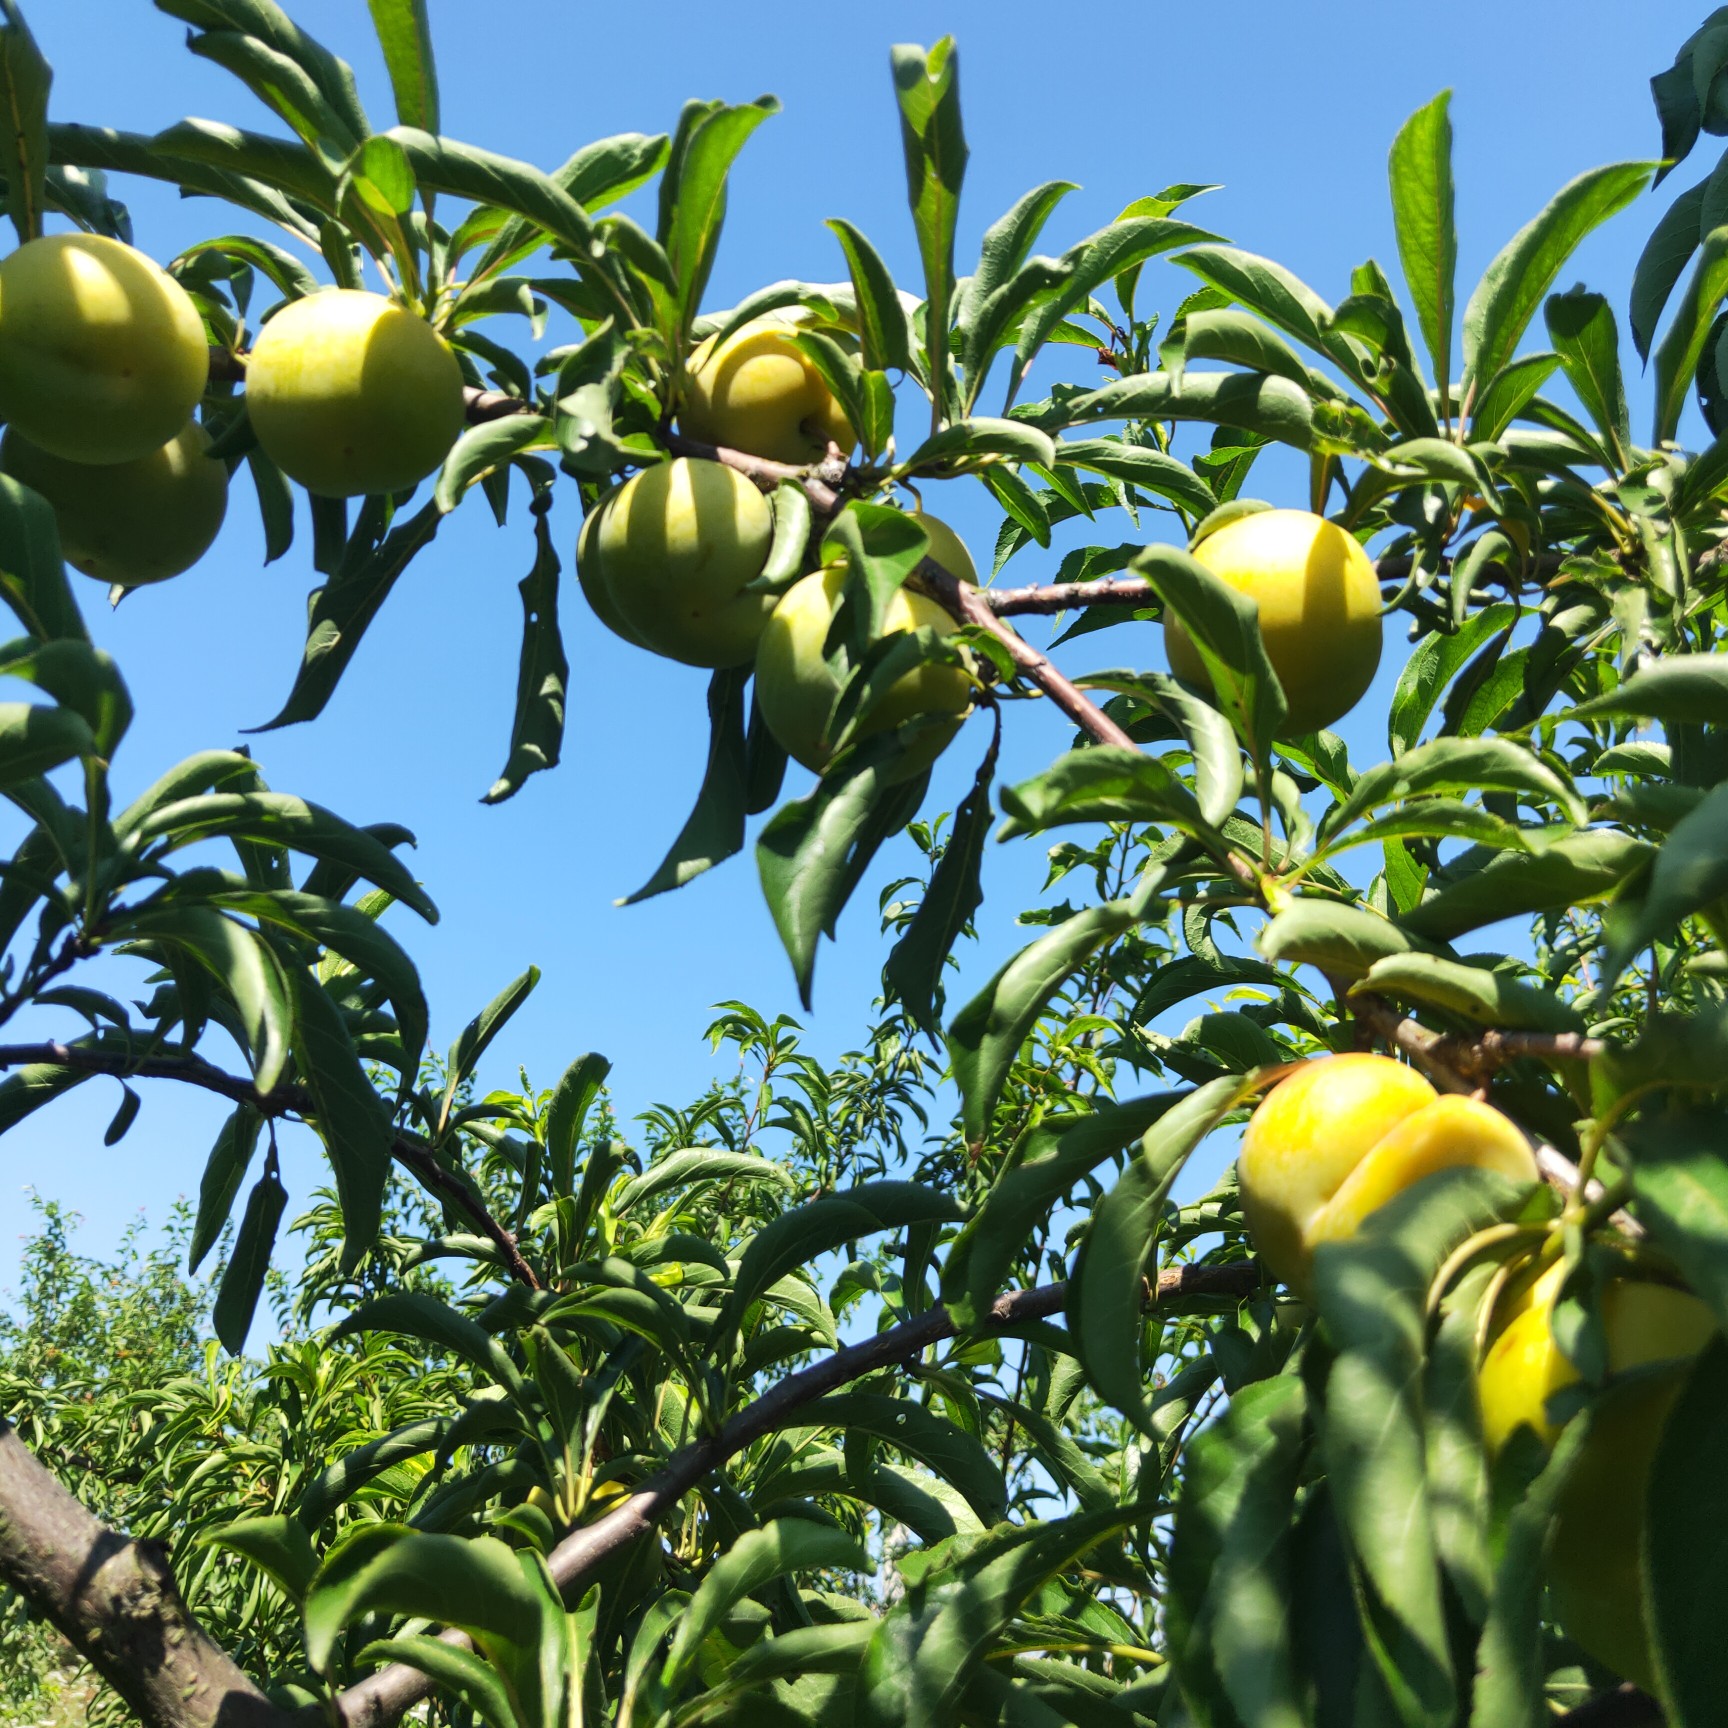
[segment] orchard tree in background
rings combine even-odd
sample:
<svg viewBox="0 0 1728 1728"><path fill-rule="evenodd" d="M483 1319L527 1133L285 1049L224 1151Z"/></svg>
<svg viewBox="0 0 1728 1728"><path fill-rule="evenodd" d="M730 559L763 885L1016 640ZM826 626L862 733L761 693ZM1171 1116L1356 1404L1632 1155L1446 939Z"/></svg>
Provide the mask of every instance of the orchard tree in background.
<svg viewBox="0 0 1728 1728"><path fill-rule="evenodd" d="M1728 238L1718 166L1660 216L1634 279L1629 325L1649 386L1635 418L1610 301L1558 283L1575 246L1728 124L1728 10L1714 14L1654 83L1665 159L1586 171L1514 235L1459 305L1447 97L1417 111L1391 146L1400 287L1369 259L1339 303L1187 219L1195 184L1155 192L1053 257L1034 250L1070 185L1040 185L989 227L972 273L955 273L965 148L954 45L893 50L920 290L900 288L868 237L835 219L843 282L769 284L730 311L703 310L734 159L776 103L691 102L670 135L602 139L550 174L443 136L424 0L371 0L400 124L375 131L346 65L267 0L159 0L281 123L273 133L190 119L147 137L49 119L49 75L12 0L0 0L6 196L20 244L0 265L0 594L20 623L0 667L37 691L0 709L0 791L25 820L0 882L5 959L0 1129L92 1082L118 1088L110 1145L134 1122L142 1080L173 1079L231 1100L187 1234L193 1271L225 1240L202 1366L182 1296L28 1311L7 1333L0 1457L0 1653L43 1654L19 1606L53 1623L104 1688L91 1709L167 1728L432 1720L506 1728L690 1728L711 1722L1461 1728L1719 1720L1728 1459L1728 653L1722 651L1728 436L1694 454L1675 441L1694 393L1714 434L1728 397ZM315 588L302 667L273 725L315 720L396 581L470 493L529 514L517 712L494 802L559 759L569 626L709 670L711 740L700 798L638 898L675 889L754 842L761 883L806 1003L818 949L884 843L908 835L916 867L886 892L883 1002L849 1058L811 1061L793 1024L728 1003L715 1027L753 1078L647 1114L632 1147L605 1103L605 1058L580 1054L552 1088L476 1095L473 1076L538 977L514 981L435 1059L428 1006L390 908L436 917L389 823L361 826L269 786L248 754L200 753L118 808L108 778L132 714L120 672L90 641L66 563L122 593L184 570L211 544L244 467L274 560L309 523ZM989 834L1054 843L1041 932L968 1003L944 1001L950 959L979 920ZM301 1123L323 1142L333 1183L299 1222L312 1247L263 1361L240 1358L287 1211L276 1137ZM108 176L146 175L226 207L220 234L158 267L138 251ZM989 582L941 515L948 488L983 485L1001 509L992 574L1082 518L1099 536L1026 587ZM1332 727L1370 688L1388 613L1409 632L1380 762L1353 763ZM1026 700L1055 704L1075 745L1028 782L996 786L999 738ZM1196 1146L1246 1121L1231 1175L1190 1206L1169 1197ZM1307 495L1274 507L1247 494L1271 445L1307 457ZM925 808L930 769L949 750L978 769L952 817ZM153 1343L135 1374L92 1350L109 1311ZM1011 620L1058 615L1060 657L1131 664L1068 672ZM549 511L582 514L571 596ZM782 802L789 756L819 778Z"/></svg>

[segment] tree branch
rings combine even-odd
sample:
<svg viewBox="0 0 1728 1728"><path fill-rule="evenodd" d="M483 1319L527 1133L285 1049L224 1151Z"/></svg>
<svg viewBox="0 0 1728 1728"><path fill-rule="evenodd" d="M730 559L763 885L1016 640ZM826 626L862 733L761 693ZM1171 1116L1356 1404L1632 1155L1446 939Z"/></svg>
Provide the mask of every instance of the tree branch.
<svg viewBox="0 0 1728 1728"><path fill-rule="evenodd" d="M120 1078L163 1078L177 1080L254 1107L266 1117L294 1116L305 1119L317 1116L315 1100L304 1088L289 1084L260 1095L251 1079L227 1073L194 1053L133 1057L47 1041L39 1043L0 1046L0 1070L44 1064ZM461 1209L497 1249L504 1267L515 1280L536 1291L544 1286L523 1255L514 1235L492 1216L473 1188L439 1162L426 1142L399 1132L393 1137L393 1155L429 1189Z"/></svg>
<svg viewBox="0 0 1728 1728"><path fill-rule="evenodd" d="M698 1484L741 1450L785 1424L798 1409L831 1391L876 1370L907 1360L960 1331L945 1307L937 1306L785 1378L732 1417L717 1433L681 1450L650 1484L593 1523L569 1534L548 1557L553 1577L567 1598L577 1593L602 1562L644 1536ZM431 1689L420 1670L394 1663L344 1692L336 1701L334 1720L342 1728L386 1728ZM1155 1302L1246 1297L1262 1287L1262 1272L1254 1261L1214 1266L1174 1266L1159 1272ZM1001 1295L993 1304L986 1325L1003 1329L1060 1312L1066 1300L1066 1284L1059 1283ZM445 1642L467 1648L466 1636L449 1630L440 1635Z"/></svg>
<svg viewBox="0 0 1728 1728"><path fill-rule="evenodd" d="M295 1716L273 1705L192 1617L179 1594L161 1547L110 1531L69 1494L28 1450L9 1423L0 1418L0 1578L49 1619L148 1728L290 1728Z"/></svg>

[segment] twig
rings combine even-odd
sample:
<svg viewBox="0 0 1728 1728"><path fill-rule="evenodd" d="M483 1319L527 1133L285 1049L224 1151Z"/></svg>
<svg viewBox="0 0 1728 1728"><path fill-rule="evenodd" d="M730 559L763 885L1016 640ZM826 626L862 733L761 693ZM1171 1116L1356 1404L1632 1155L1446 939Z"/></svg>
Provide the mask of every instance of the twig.
<svg viewBox="0 0 1728 1728"><path fill-rule="evenodd" d="M312 1093L291 1083L261 1094L250 1079L228 1073L193 1053L132 1057L47 1041L39 1043L0 1046L0 1071L39 1064L122 1078L163 1078L177 1080L249 1105L268 1119L289 1115L305 1119L319 1114ZM415 1137L399 1133L393 1138L392 1154L428 1188L458 1206L497 1249L509 1275L532 1290L544 1287L522 1253L514 1235L495 1219L469 1185L439 1162L429 1146Z"/></svg>
<svg viewBox="0 0 1728 1728"><path fill-rule="evenodd" d="M907 1360L959 1330L945 1308L938 1306L785 1378L749 1404L715 1434L681 1450L651 1484L601 1518L566 1537L548 1558L553 1578L567 1597L577 1593L599 1564L647 1534L692 1488L741 1450L780 1427L802 1406L870 1372ZM394 1663L339 1695L332 1720L343 1728L385 1728L430 1691L430 1682L419 1670ZM1156 1301L1244 1297L1261 1288L1262 1273L1254 1261L1224 1265L1170 1267L1159 1273ZM992 1306L987 1325L1007 1327L1059 1313L1065 1302L1066 1285L1059 1283L1002 1295ZM461 1648L469 1643L463 1634L446 1630L441 1639Z"/></svg>

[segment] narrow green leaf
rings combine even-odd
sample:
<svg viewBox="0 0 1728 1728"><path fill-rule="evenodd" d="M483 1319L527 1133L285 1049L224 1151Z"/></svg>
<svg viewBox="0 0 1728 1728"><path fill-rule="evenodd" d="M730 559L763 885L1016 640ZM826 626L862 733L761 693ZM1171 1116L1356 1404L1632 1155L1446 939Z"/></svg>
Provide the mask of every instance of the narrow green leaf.
<svg viewBox="0 0 1728 1728"><path fill-rule="evenodd" d="M436 134L440 129L440 103L427 0L367 0L391 83L399 123Z"/></svg>
<svg viewBox="0 0 1728 1728"><path fill-rule="evenodd" d="M0 786L14 785L49 772L72 759L97 756L96 742L84 718L72 710L55 706L0 702Z"/></svg>
<svg viewBox="0 0 1728 1728"><path fill-rule="evenodd" d="M251 1107L242 1103L225 1122L208 1159L201 1182L199 1200L188 1256L188 1273L193 1273L217 1240L230 1215L233 1203L255 1150L263 1118Z"/></svg>
<svg viewBox="0 0 1728 1728"><path fill-rule="evenodd" d="M4 175L8 210L21 245L41 235L46 197L46 174L49 158L47 111L52 73L14 0L0 0L0 112L4 117L5 136Z"/></svg>
<svg viewBox="0 0 1728 1728"><path fill-rule="evenodd" d="M225 1266L216 1297L212 1322L218 1339L232 1356L241 1356L268 1268L278 1226L288 1197L273 1169L268 1169L251 1191L229 1260Z"/></svg>
<svg viewBox="0 0 1728 1728"><path fill-rule="evenodd" d="M1701 242L1704 201L1710 182L1708 178L1679 195L1657 223L1635 266L1630 300L1629 319L1634 344L1641 359L1648 361L1658 322L1676 283Z"/></svg>
<svg viewBox="0 0 1728 1728"><path fill-rule="evenodd" d="M1406 120L1391 148L1389 170L1394 221L1401 263L1441 394L1442 415L1448 417L1457 250L1452 169L1452 131L1449 113L1450 91L1444 91Z"/></svg>
<svg viewBox="0 0 1728 1728"><path fill-rule="evenodd" d="M863 363L868 369L912 371L913 342L910 321L885 263L865 236L852 223L832 218L825 224L838 237L847 260L857 304Z"/></svg>
<svg viewBox="0 0 1728 1728"><path fill-rule="evenodd" d="M1388 717L1388 742L1395 758L1415 748L1429 717L1454 678L1491 636L1503 630L1509 634L1517 613L1510 603L1498 603L1474 612L1451 634L1436 632L1425 637L1405 662L1392 697Z"/></svg>
<svg viewBox="0 0 1728 1728"><path fill-rule="evenodd" d="M198 1537L199 1544L220 1547L240 1555L271 1578L292 1604L299 1607L318 1564L308 1533L294 1517L284 1514L267 1514L242 1518L219 1525Z"/></svg>
<svg viewBox="0 0 1728 1728"><path fill-rule="evenodd" d="M1622 462L1630 442L1630 421L1620 365L1618 331L1612 310L1605 296L1578 289L1549 297L1544 310L1549 337L1559 355L1567 377L1599 431Z"/></svg>
<svg viewBox="0 0 1728 1728"><path fill-rule="evenodd" d="M523 609L523 634L509 756L501 773L482 801L494 805L512 796L530 774L557 766L562 748L569 669L559 628L558 610L560 562L553 547L547 513L539 510L535 516L536 556L530 572L518 586Z"/></svg>
<svg viewBox="0 0 1728 1728"><path fill-rule="evenodd" d="M574 1179L576 1153L587 1114L598 1095L612 1064L604 1056L591 1052L578 1057L565 1071L553 1093L546 1115L545 1136L553 1194L559 1198L570 1193Z"/></svg>

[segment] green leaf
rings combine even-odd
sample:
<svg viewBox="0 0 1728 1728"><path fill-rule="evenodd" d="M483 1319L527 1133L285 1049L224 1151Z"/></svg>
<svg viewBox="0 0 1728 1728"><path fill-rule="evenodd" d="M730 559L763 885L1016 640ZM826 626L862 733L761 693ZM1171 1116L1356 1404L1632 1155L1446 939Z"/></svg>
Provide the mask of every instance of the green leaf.
<svg viewBox="0 0 1728 1728"><path fill-rule="evenodd" d="M1197 1434L1186 1450L1170 1561L1169 1636L1185 1699L1205 1725L1298 1728L1306 1719L1293 1669L1291 1532L1307 1402L1300 1379L1281 1376L1242 1387L1217 1421Z"/></svg>
<svg viewBox="0 0 1728 1728"><path fill-rule="evenodd" d="M1163 673L1104 671L1076 680L1083 688L1116 690L1151 704L1172 720L1188 745L1192 758L1195 799L1204 822L1216 827L1235 811L1243 789L1243 767L1241 746L1227 719L1212 705Z"/></svg>
<svg viewBox="0 0 1728 1728"><path fill-rule="evenodd" d="M1064 441L1056 446L1057 463L1086 468L1171 500L1197 518L1204 518L1216 508L1218 501L1207 481L1186 464L1158 450L1110 439Z"/></svg>
<svg viewBox="0 0 1728 1728"><path fill-rule="evenodd" d="M1728 1561L1720 1538L1728 1517L1728 1349L1719 1336L1700 1354L1662 1428L1659 1446L1649 1471L1644 1549L1652 1641L1666 1699L1679 1724L1705 1724L1717 1709L1728 1674L1719 1630L1728 1601Z"/></svg>
<svg viewBox="0 0 1728 1728"><path fill-rule="evenodd" d="M14 785L47 773L69 761L98 755L96 742L84 718L68 708L9 702L0 704L0 786Z"/></svg>
<svg viewBox="0 0 1728 1728"><path fill-rule="evenodd" d="M288 1197L273 1168L268 1168L252 1190L218 1288L212 1321L218 1339L233 1357L241 1356L270 1261L277 1230Z"/></svg>
<svg viewBox="0 0 1728 1728"><path fill-rule="evenodd" d="M289 795L271 792L205 794L176 798L143 811L130 832L141 847L162 840L166 852L217 836L291 850L352 873L412 908L430 923L437 923L437 909L383 840L319 806ZM244 760L216 752L217 767ZM184 769L206 759L192 758Z"/></svg>
<svg viewBox="0 0 1728 1728"><path fill-rule="evenodd" d="M356 1308L342 1320L331 1335L333 1340L365 1332L398 1333L459 1356L512 1391L522 1385L522 1377L503 1345L475 1321L458 1312L428 1292L414 1291L379 1297Z"/></svg>
<svg viewBox="0 0 1728 1728"><path fill-rule="evenodd" d="M744 106L690 103L681 119L661 185L659 239L672 266L679 288L681 320L678 337L686 333L711 271L725 213L727 175L741 148L762 121L781 110L777 99L766 96Z"/></svg>
<svg viewBox="0 0 1728 1728"><path fill-rule="evenodd" d="M706 1147L691 1147L657 1159L646 1171L626 1182L612 1199L612 1210L621 1216L645 1202L675 1189L684 1189L686 1205L693 1190L714 1183L766 1184L796 1189L798 1180L780 1164L754 1153L732 1152Z"/></svg>
<svg viewBox="0 0 1728 1728"><path fill-rule="evenodd" d="M1092 1386L1105 1401L1151 1438L1158 1437L1146 1389L1152 1378L1143 1350L1146 1273L1155 1262L1160 1223L1169 1192L1195 1147L1252 1089L1246 1077L1232 1074L1205 1084L1163 1113L1147 1131L1114 1186L1092 1208L1091 1224L1076 1260L1067 1291L1067 1322Z"/></svg>
<svg viewBox="0 0 1728 1728"><path fill-rule="evenodd" d="M1373 1215L1356 1239L1323 1244L1315 1254L1314 1279L1321 1321L1338 1352L1326 1377L1320 1444L1341 1523L1364 1576L1369 1642L1399 1722L1411 1728L1444 1728L1452 1722L1456 1696L1424 1458L1421 1399L1428 1288L1449 1253L1481 1228L1506 1216L1522 1195L1517 1186L1489 1171L1452 1169L1424 1178Z"/></svg>
<svg viewBox="0 0 1728 1728"><path fill-rule="evenodd" d="M966 471L984 458L997 457L1049 465L1055 460L1056 444L1047 434L1020 421L986 418L974 418L954 422L929 436L900 466L908 475L943 474Z"/></svg>
<svg viewBox="0 0 1728 1728"><path fill-rule="evenodd" d="M356 1664L402 1662L428 1676L442 1692L447 1692L489 1728L520 1728L521 1721L506 1683L480 1655L427 1634L403 1634L370 1642L355 1656Z"/></svg>
<svg viewBox="0 0 1728 1728"><path fill-rule="evenodd" d="M1657 325L1674 286L1700 244L1704 199L1711 182L1708 178L1679 195L1656 224L1634 268L1628 321L1640 359L1648 360Z"/></svg>
<svg viewBox="0 0 1728 1728"><path fill-rule="evenodd" d="M1718 1325L1728 1329L1728 1168L1722 1157L1724 1118L1720 1111L1702 1109L1670 1110L1641 1119L1625 1136L1631 1156L1630 1173L1639 1215L1662 1250L1671 1256L1682 1275L1716 1315ZM1712 1085L1720 1081L1719 1065L1706 1076Z"/></svg>
<svg viewBox="0 0 1728 1728"><path fill-rule="evenodd" d="M1619 358L1618 331L1612 310L1605 296L1576 289L1550 297L1545 306L1545 319L1550 340L1581 403L1621 461L1630 442L1630 422Z"/></svg>
<svg viewBox="0 0 1728 1728"><path fill-rule="evenodd" d="M1310 964L1327 974L1351 978L1364 977L1377 961L1408 952L1413 945L1398 925L1364 907L1311 897L1302 899L1272 917L1258 935L1256 946L1273 963Z"/></svg>
<svg viewBox="0 0 1728 1728"><path fill-rule="evenodd" d="M749 667L717 670L711 677L708 693L710 737L707 765L694 808L669 851L648 882L618 904L633 904L681 886L742 850L746 835L747 767L744 694L750 673Z"/></svg>
<svg viewBox="0 0 1728 1728"><path fill-rule="evenodd" d="M1407 1002L1436 1006L1485 1026L1548 1032L1582 1032L1584 1023L1578 1013L1549 990L1523 984L1499 972L1418 952L1390 954L1376 961L1352 991L1365 990Z"/></svg>
<svg viewBox="0 0 1728 1728"><path fill-rule="evenodd" d="M54 511L42 497L8 475L0 475L0 601L7 605L30 635L41 640L64 638L88 640L88 633L66 577Z"/></svg>
<svg viewBox="0 0 1728 1728"><path fill-rule="evenodd" d="M475 482L506 464L510 458L546 441L550 423L542 416L534 414L509 414L465 428L439 470L434 499L437 510L446 514L455 509Z"/></svg>
<svg viewBox="0 0 1728 1728"><path fill-rule="evenodd" d="M1562 266L1587 234L1634 199L1650 180L1651 164L1622 163L1592 170L1570 181L1531 222L1518 232L1489 265L1465 307L1463 327L1464 381L1467 394L1479 392L1512 358L1520 340Z"/></svg>
<svg viewBox="0 0 1728 1728"><path fill-rule="evenodd" d="M78 638L66 638L44 642L26 638L0 646L0 674L29 681L87 722L98 754L110 759L129 727L134 711L130 695L111 656Z"/></svg>
<svg viewBox="0 0 1728 1728"><path fill-rule="evenodd" d="M1653 440L1660 443L1674 438L1717 314L1728 291L1728 228L1715 228L1705 237L1701 254L1655 356L1655 413Z"/></svg>
<svg viewBox="0 0 1728 1728"><path fill-rule="evenodd" d="M1452 169L1452 129L1449 115L1450 91L1444 91L1408 118L1393 141L1389 163L1392 206L1400 261L1440 389L1443 415L1448 417L1457 250Z"/></svg>
<svg viewBox="0 0 1728 1728"><path fill-rule="evenodd" d="M1116 900L1081 911L1011 958L950 1024L947 1037L950 1060L962 1100L962 1127L968 1144L982 1146L1010 1069L1032 1027L1063 983L1101 948L1138 922L1129 900Z"/></svg>
<svg viewBox="0 0 1728 1728"><path fill-rule="evenodd" d="M922 773L907 781L900 742L890 734L869 739L848 754L849 761L826 775L808 797L782 807L764 827L757 842L758 869L769 908L793 968L803 1003L808 1009L817 941L823 932L831 931L854 887L882 841L912 818L928 780Z"/></svg>
<svg viewBox="0 0 1728 1728"><path fill-rule="evenodd" d="M446 1120L456 1093L463 1082L472 1075L485 1051L538 985L541 975L539 967L530 966L492 999L468 1024L451 1047L446 1058L447 1082L440 1116Z"/></svg>
<svg viewBox="0 0 1728 1728"><path fill-rule="evenodd" d="M0 1133L6 1132L40 1108L91 1077L87 1071L51 1063L22 1065L0 1080ZM80 1040L73 1048L79 1048L84 1041Z"/></svg>
<svg viewBox="0 0 1728 1728"><path fill-rule="evenodd" d="M512 796L530 774L557 766L562 748L569 669L559 628L558 609L560 562L552 544L548 515L542 511L535 515L536 557L530 572L518 586L523 609L523 634L509 756L503 770L481 801L494 805Z"/></svg>
<svg viewBox="0 0 1728 1728"><path fill-rule="evenodd" d="M1728 653L1684 653L1667 656L1645 665L1613 690L1575 706L1564 718L1579 720L1607 715L1625 716L1674 724L1720 725L1728 721Z"/></svg>
<svg viewBox="0 0 1728 1728"><path fill-rule="evenodd" d="M910 1182L884 1181L867 1183L821 1197L779 1214L750 1240L740 1259L734 1284L714 1322L708 1350L715 1359L723 1359L750 1306L790 1273L842 1245L894 1228L957 1221L961 1210L951 1197Z"/></svg>
<svg viewBox="0 0 1728 1728"><path fill-rule="evenodd" d="M343 1219L342 1269L351 1270L376 1241L395 1143L389 1111L366 1076L343 1015L311 975L291 972L295 1011L294 1052L301 1079L314 1101L313 1125L324 1144L332 1166Z"/></svg>
<svg viewBox="0 0 1728 1728"><path fill-rule="evenodd" d="M1434 708L1453 679L1490 637L1503 630L1509 635L1517 613L1511 603L1497 603L1473 613L1452 634L1430 633L1410 654L1400 674L1389 708L1388 725L1389 746L1395 758L1414 748Z"/></svg>
<svg viewBox="0 0 1728 1728"><path fill-rule="evenodd" d="M1609 829L1563 836L1535 853L1494 853L1470 873L1454 877L1400 920L1405 929L1421 937L1449 941L1481 926L1532 913L1585 904L1609 895L1642 864L1651 849L1648 843Z"/></svg>
<svg viewBox="0 0 1728 1728"><path fill-rule="evenodd" d="M1130 746L1099 745L1070 751L1033 779L1003 790L1002 805L1007 818L999 835L1002 839L1043 832L1054 827L1078 823L1126 823L1171 822L1186 832L1206 828L1193 795L1162 761Z"/></svg>
<svg viewBox="0 0 1728 1728"><path fill-rule="evenodd" d="M995 737L979 767L973 785L959 807L946 844L917 909L891 951L884 968L884 980L919 1025L934 1035L939 1023L943 978L950 952L982 903L981 863L991 818L990 796L1000 740Z"/></svg>
<svg viewBox="0 0 1728 1728"><path fill-rule="evenodd" d="M1028 192L985 232L977 268L963 284L956 301L954 324L959 341L959 361L967 377L966 407L968 412L981 390L990 356L978 338L981 311L989 300L1021 271L1031 248L1057 204L1076 187L1074 183L1052 180Z"/></svg>
<svg viewBox="0 0 1728 1728"><path fill-rule="evenodd" d="M235 1197L256 1148L263 1117L249 1105L240 1104L224 1124L209 1157L201 1182L199 1200L188 1256L188 1273L194 1273L228 1221Z"/></svg>
<svg viewBox="0 0 1728 1728"><path fill-rule="evenodd" d="M960 192L968 155L961 121L957 53L951 37L944 37L928 50L909 44L894 45L889 54L899 108L908 192L925 280L925 339L933 397L940 410L947 393L949 331L954 287L953 246Z"/></svg>
<svg viewBox="0 0 1728 1728"><path fill-rule="evenodd" d="M14 0L0 0L0 107L7 145L3 161L8 211L21 245L41 235L46 197L45 179L49 158L47 112L52 73Z"/></svg>
<svg viewBox="0 0 1728 1728"><path fill-rule="evenodd" d="M297 1519L284 1513L245 1517L216 1526L199 1537L199 1544L223 1548L240 1555L268 1575L296 1608L301 1604L318 1563L307 1531Z"/></svg>
<svg viewBox="0 0 1728 1728"><path fill-rule="evenodd" d="M549 1103L545 1123L545 1144L548 1157L553 1194L559 1198L572 1192L576 1153L588 1111L598 1097L611 1065L607 1058L596 1053L586 1053L572 1062L562 1075Z"/></svg>
<svg viewBox="0 0 1728 1728"><path fill-rule="evenodd" d="M789 1574L830 1569L857 1572L867 1570L866 1558L855 1540L846 1532L792 1517L775 1520L758 1529L746 1531L714 1563L691 1598L679 1620L660 1676L667 1695L675 1695L695 1670L703 1642L720 1627L735 1606L770 1583Z"/></svg>
<svg viewBox="0 0 1728 1728"><path fill-rule="evenodd" d="M1131 568L1146 578L1189 635L1205 667L1216 703L1259 762L1269 761L1272 743L1283 727L1287 711L1283 690L1260 635L1258 603L1223 581L1189 554L1171 546L1153 545L1136 558Z"/></svg>
<svg viewBox="0 0 1728 1728"><path fill-rule="evenodd" d="M1166 371L1128 376L1091 391L1058 390L1047 404L1025 406L1015 415L1052 432L1068 426L1110 420L1197 420L1240 429L1308 451L1314 439L1314 408L1307 394L1287 379L1260 375L1184 372L1179 381Z"/></svg>
<svg viewBox="0 0 1728 1728"><path fill-rule="evenodd" d="M916 1458L962 1494L984 1525L994 1524L1006 1516L1005 1488L999 1461L992 1458L979 1439L932 1408L905 1398L849 1391L819 1399L799 1409L793 1419L797 1425L838 1430L846 1435L870 1435Z"/></svg>
<svg viewBox="0 0 1728 1728"><path fill-rule="evenodd" d="M440 129L440 105L427 0L367 0L391 83L399 122L435 134Z"/></svg>
<svg viewBox="0 0 1728 1728"><path fill-rule="evenodd" d="M913 339L910 321L886 265L864 235L849 222L832 218L825 224L838 237L847 260L856 300L864 366L870 369L909 372L913 369Z"/></svg>

